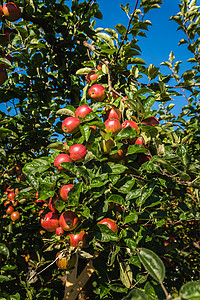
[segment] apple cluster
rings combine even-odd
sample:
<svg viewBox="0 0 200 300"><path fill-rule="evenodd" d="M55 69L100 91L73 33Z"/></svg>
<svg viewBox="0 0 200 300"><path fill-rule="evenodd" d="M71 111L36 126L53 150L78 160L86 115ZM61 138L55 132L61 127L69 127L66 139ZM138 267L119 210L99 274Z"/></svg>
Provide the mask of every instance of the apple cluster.
<svg viewBox="0 0 200 300"><path fill-rule="evenodd" d="M15 196L17 195L18 191L18 189L15 189L8 186L6 189L7 190L3 193L6 195L6 200L4 202L4 207L6 208L6 212L5 210L7 216L10 216L10 219L14 222L20 219L20 213L15 209L18 204L18 202L19 201L15 200Z"/></svg>

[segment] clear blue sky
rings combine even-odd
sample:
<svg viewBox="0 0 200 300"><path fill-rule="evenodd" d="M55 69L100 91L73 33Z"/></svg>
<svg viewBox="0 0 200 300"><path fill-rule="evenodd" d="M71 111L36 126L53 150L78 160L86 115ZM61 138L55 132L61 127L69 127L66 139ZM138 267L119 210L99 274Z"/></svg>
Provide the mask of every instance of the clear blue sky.
<svg viewBox="0 0 200 300"><path fill-rule="evenodd" d="M168 67L159 66L161 62L168 60L170 52L173 51L176 60L180 60L184 62L180 67L180 71L185 71L187 67L191 66L185 61L190 57L190 53L187 49L185 45L178 46L179 39L184 38L182 31L177 31L178 25L173 21L169 21L169 19L172 15L176 15L179 11L179 0L163 0L163 3L159 9L150 10L147 14L145 19L150 20L152 24L149 28L149 32L146 32L147 38L141 37L140 36L139 45L142 50L142 54L141 56L147 64L147 66L151 63L157 67L161 67L161 71L164 73L168 73ZM113 28L116 24L120 23L127 27L129 21L125 13L120 7L120 4L124 5L130 2L130 14L134 9L136 0L126 1L128 0L99 0L97 2L103 15L103 20L97 20L96 27ZM181 107L187 103L185 97L176 97L174 103L176 104L172 112L177 115L181 111Z"/></svg>

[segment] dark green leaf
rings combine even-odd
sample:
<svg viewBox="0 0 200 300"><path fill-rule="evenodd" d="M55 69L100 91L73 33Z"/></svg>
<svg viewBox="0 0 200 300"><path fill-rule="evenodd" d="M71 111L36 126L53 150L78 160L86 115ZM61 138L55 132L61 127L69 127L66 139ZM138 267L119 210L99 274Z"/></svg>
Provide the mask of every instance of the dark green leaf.
<svg viewBox="0 0 200 300"><path fill-rule="evenodd" d="M200 299L200 282L195 282L195 281L193 282L189 282L183 285L180 290L179 295L182 299L192 300L196 300Z"/></svg>

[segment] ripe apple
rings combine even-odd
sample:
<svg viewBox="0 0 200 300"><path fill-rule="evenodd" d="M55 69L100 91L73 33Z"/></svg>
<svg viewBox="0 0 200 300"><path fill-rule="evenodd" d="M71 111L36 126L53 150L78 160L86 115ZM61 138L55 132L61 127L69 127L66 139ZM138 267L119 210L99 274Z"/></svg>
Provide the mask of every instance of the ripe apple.
<svg viewBox="0 0 200 300"><path fill-rule="evenodd" d="M19 20L21 16L21 12L17 5L12 2L9 2L4 4L2 10L4 15L7 20L11 21L15 21Z"/></svg>
<svg viewBox="0 0 200 300"><path fill-rule="evenodd" d="M20 213L17 211L13 211L10 216L12 221L16 221L19 220L20 216Z"/></svg>
<svg viewBox="0 0 200 300"><path fill-rule="evenodd" d="M61 153L63 154L59 154L55 159L54 162L54 166L58 168L58 170L63 171L65 170L65 168L61 166L58 166L61 164L59 163L68 162L72 163L72 161L71 157L67 154Z"/></svg>
<svg viewBox="0 0 200 300"><path fill-rule="evenodd" d="M158 119L156 117L152 116L152 117L147 118L142 121L142 125L143 124L151 126L158 125L159 123Z"/></svg>
<svg viewBox="0 0 200 300"><path fill-rule="evenodd" d="M68 270L72 269L75 265L76 261L76 254L74 254L69 257L67 255L63 254L61 257L56 260L57 267L61 270ZM56 255L56 258L62 253L60 252L59 251Z"/></svg>
<svg viewBox="0 0 200 300"><path fill-rule="evenodd" d="M118 232L118 227L115 221L109 218L106 218L102 219L102 220L98 222L98 224L102 224L108 226L109 228L110 229L116 233Z"/></svg>
<svg viewBox="0 0 200 300"><path fill-rule="evenodd" d="M81 144L76 144L74 145L69 148L69 152L71 159L77 162L82 162L84 159L87 153L87 150L85 146Z"/></svg>
<svg viewBox="0 0 200 300"><path fill-rule="evenodd" d="M98 73L97 75L95 70L93 70L89 72L85 77L85 78L88 83L90 83L94 80L95 80L99 77Z"/></svg>
<svg viewBox="0 0 200 300"><path fill-rule="evenodd" d="M12 206L8 206L7 211L6 209L6 214L12 214L10 213L14 212L14 207Z"/></svg>
<svg viewBox="0 0 200 300"><path fill-rule="evenodd" d="M59 235L60 236L64 234L64 230L60 227L57 227L56 230L56 235Z"/></svg>
<svg viewBox="0 0 200 300"><path fill-rule="evenodd" d="M45 230L49 232L53 232L55 231L58 226L59 228L59 214L52 212L48 212L48 213L43 216L42 215L41 221L41 225Z"/></svg>
<svg viewBox="0 0 200 300"><path fill-rule="evenodd" d="M76 109L75 114L76 117L79 117L84 118L88 113L92 112L92 109L87 105L83 105L81 106L80 106Z"/></svg>
<svg viewBox="0 0 200 300"><path fill-rule="evenodd" d="M132 127L133 128L137 130L135 131L138 131L138 127L135 121L129 120L125 120L122 124L121 129L122 127L122 129L127 127L128 126Z"/></svg>
<svg viewBox="0 0 200 300"><path fill-rule="evenodd" d="M15 193L14 192L10 192L7 196L8 199L10 200L15 198Z"/></svg>
<svg viewBox="0 0 200 300"><path fill-rule="evenodd" d="M67 235L70 237L70 246L77 248L78 247L83 248L85 246L86 242L86 235L85 231L81 231L80 233L75 234L71 234Z"/></svg>
<svg viewBox="0 0 200 300"><path fill-rule="evenodd" d="M67 117L62 123L62 129L65 133L70 134L72 134L79 130L80 120L76 117Z"/></svg>
<svg viewBox="0 0 200 300"><path fill-rule="evenodd" d="M112 107L107 110L106 109L105 120L108 119L116 119L120 121L121 121L121 111L116 107L112 106Z"/></svg>
<svg viewBox="0 0 200 300"><path fill-rule="evenodd" d="M88 93L91 99L97 101L101 101L105 100L106 96L105 89L102 85L98 84L95 84L93 85L89 88Z"/></svg>
<svg viewBox="0 0 200 300"><path fill-rule="evenodd" d="M110 155L110 158L113 160L119 161L119 160L123 159L126 154L126 153L125 149L120 149L118 152Z"/></svg>
<svg viewBox="0 0 200 300"><path fill-rule="evenodd" d="M48 206L51 211L55 213L59 211L57 210L55 202L60 199L59 198L58 196L53 196L55 197L51 197L49 200Z"/></svg>
<svg viewBox="0 0 200 300"><path fill-rule="evenodd" d="M60 196L62 199L63 200L67 202L68 198L67 196L69 191L71 190L74 185L73 184L69 184L67 185L63 185L60 190Z"/></svg>
<svg viewBox="0 0 200 300"><path fill-rule="evenodd" d="M4 44L4 43L8 43L10 40L10 35L13 31L13 30L9 28L5 28L3 32L2 34L1 32L0 38L0 42Z"/></svg>
<svg viewBox="0 0 200 300"><path fill-rule="evenodd" d="M108 140L102 140L102 148L104 153L106 154L110 153L111 149L114 145L115 144L113 139L111 138Z"/></svg>
<svg viewBox="0 0 200 300"><path fill-rule="evenodd" d="M1 71L0 69L0 86L4 84L3 83L7 80L7 74L6 70L2 69Z"/></svg>
<svg viewBox="0 0 200 300"><path fill-rule="evenodd" d="M59 219L59 224L62 229L66 231L71 231L75 229L78 225L79 223L79 219L76 213L72 211L66 211L62 213Z"/></svg>
<svg viewBox="0 0 200 300"><path fill-rule="evenodd" d="M135 142L135 144L142 145L144 148L145 146L145 141L143 137L141 136L137 138Z"/></svg>
<svg viewBox="0 0 200 300"><path fill-rule="evenodd" d="M105 130L108 134L109 133L111 132L113 136L117 135L117 134L121 129L121 125L119 120L115 119L108 119L104 122L105 126Z"/></svg>
<svg viewBox="0 0 200 300"><path fill-rule="evenodd" d="M12 57L10 57L12 56L8 54L3 57L11 62L10 63L14 62L13 61ZM1 63L0 64L0 70L2 70L4 68L5 69L9 68L9 66L5 64Z"/></svg>

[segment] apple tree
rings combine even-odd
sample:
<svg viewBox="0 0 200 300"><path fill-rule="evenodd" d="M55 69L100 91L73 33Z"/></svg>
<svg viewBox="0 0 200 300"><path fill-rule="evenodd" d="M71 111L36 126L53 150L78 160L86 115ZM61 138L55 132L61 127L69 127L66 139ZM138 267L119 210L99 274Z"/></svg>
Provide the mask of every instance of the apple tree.
<svg viewBox="0 0 200 300"><path fill-rule="evenodd" d="M69 5L63 1L38 1L23 3L16 2L10 10L2 6L1 44L2 82L0 94L6 109L2 109L0 122L1 142L1 240L0 244L1 264L0 282L2 299L178 299L200 299L199 270L200 255L199 248L199 189L200 185L199 142L199 32L200 9L195 0L180 0L178 14L171 17L186 37L178 42L191 53L187 71L180 73L181 61L177 61L173 53L169 53L169 60L160 63L167 68L164 75L159 66L147 65L142 58L140 39L148 36L148 27L152 24L147 15L150 10L160 8L161 0L136 0L133 12L128 5L121 5L122 13L126 13L129 20L128 27L118 23L114 29L96 27L94 18L103 18L96 1L76 1ZM178 96L185 97L188 103L177 117L173 113L174 103Z"/></svg>

